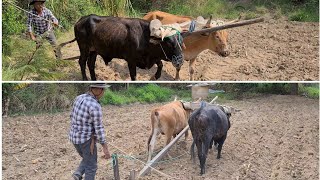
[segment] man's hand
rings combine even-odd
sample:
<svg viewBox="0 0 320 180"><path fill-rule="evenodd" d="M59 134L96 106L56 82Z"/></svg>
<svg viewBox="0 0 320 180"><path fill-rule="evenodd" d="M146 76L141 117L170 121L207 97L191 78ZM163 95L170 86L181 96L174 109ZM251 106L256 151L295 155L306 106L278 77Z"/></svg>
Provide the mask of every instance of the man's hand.
<svg viewBox="0 0 320 180"><path fill-rule="evenodd" d="M34 41L36 41L36 39L33 33L31 32L29 32L29 34L30 38Z"/></svg>
<svg viewBox="0 0 320 180"><path fill-rule="evenodd" d="M108 149L107 143L106 143L102 145L104 154L103 157L103 158L108 159L111 157Z"/></svg>
<svg viewBox="0 0 320 180"><path fill-rule="evenodd" d="M53 24L55 27L59 26L58 22L53 22Z"/></svg>

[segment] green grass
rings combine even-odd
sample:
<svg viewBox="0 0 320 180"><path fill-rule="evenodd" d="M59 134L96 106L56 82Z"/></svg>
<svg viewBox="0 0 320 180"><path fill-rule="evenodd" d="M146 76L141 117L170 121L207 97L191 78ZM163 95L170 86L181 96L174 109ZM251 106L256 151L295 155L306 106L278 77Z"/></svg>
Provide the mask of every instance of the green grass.
<svg viewBox="0 0 320 180"><path fill-rule="evenodd" d="M299 3L293 0L271 0L267 1L263 0L249 0L245 2L220 0L201 0L197 1L187 0L173 0L175 1L170 1L167 7L162 8L163 11L166 11L174 14L195 16L194 17L201 15L207 17L212 14L215 18L223 18L232 19L236 18L241 14L247 19L253 18L264 15L269 14L276 19L282 17L280 16L285 16L289 18L289 20L296 21L315 22L319 22L319 0L307 0L303 3Z"/></svg>
<svg viewBox="0 0 320 180"><path fill-rule="evenodd" d="M59 71L63 66L70 64L70 62L64 61L57 61L54 56L53 49L49 43L44 41L44 43L36 52L36 44L32 41L16 36L12 36L9 45L11 47L12 51L10 56L2 55L2 70L3 80L57 80L62 78L66 75ZM34 51L35 53L33 57Z"/></svg>
<svg viewBox="0 0 320 180"><path fill-rule="evenodd" d="M171 89L153 84L148 84L138 87L132 86L127 90L123 90L116 92L108 90L106 92L104 96L101 100L100 100L103 105L109 104L116 105L121 105L133 103L137 102L142 103L146 103L165 102L173 100L175 95L177 95L175 91ZM189 92L189 97L186 96L188 95L184 92L178 95L179 99L183 99L182 98L186 99L190 98L190 94Z"/></svg>
<svg viewBox="0 0 320 180"><path fill-rule="evenodd" d="M279 94L289 94L290 92L290 84L280 83L258 83L256 88L254 90L255 92L262 93Z"/></svg>
<svg viewBox="0 0 320 180"><path fill-rule="evenodd" d="M300 89L299 90L301 94L305 94L308 97L314 99L319 99L320 89L319 90L319 85L318 83L318 87L300 87Z"/></svg>
<svg viewBox="0 0 320 180"><path fill-rule="evenodd" d="M38 50L33 59L32 62L28 63L32 53L35 49L35 43L28 38L24 37L26 26L25 24L27 19L26 13L14 7L14 6L8 3L9 0L5 0L2 5L3 9L2 24L3 22L2 35L3 33L2 39L3 47L2 51L3 67L3 80L55 80L62 79L65 74L59 73L59 67L67 65L67 63L61 61L58 63L53 55L51 46L47 45ZM45 4L48 9L50 9L59 21L59 24L64 28L59 28L55 30L57 38L64 33L71 29L78 20L83 16L91 14L104 15L116 15L125 16L125 13L134 14L130 0L103 0L99 1L79 0L48 0ZM23 9L28 10L32 9L34 7L27 8L27 1L21 2L11 0L10 1Z"/></svg>

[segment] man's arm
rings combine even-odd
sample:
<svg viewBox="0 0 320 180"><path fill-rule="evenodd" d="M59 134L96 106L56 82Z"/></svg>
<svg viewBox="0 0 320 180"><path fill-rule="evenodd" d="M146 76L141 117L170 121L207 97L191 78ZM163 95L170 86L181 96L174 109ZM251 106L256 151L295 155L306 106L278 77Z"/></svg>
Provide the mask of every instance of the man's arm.
<svg viewBox="0 0 320 180"><path fill-rule="evenodd" d="M97 135L97 139L100 144L105 144L106 142L105 136L105 132L104 127L102 121L102 114L101 107L93 106L91 106L90 115L93 121L93 125L95 130L95 134Z"/></svg>
<svg viewBox="0 0 320 180"><path fill-rule="evenodd" d="M28 14L27 23L27 32L30 38L34 41L36 40L36 39L32 31L32 15L30 14Z"/></svg>
<svg viewBox="0 0 320 180"><path fill-rule="evenodd" d="M104 154L103 158L108 159L111 157L109 152L105 137L105 132L104 127L102 121L102 112L101 107L96 107L96 109L92 108L94 109L89 112L91 112L91 116L93 120L93 123L98 142L102 145Z"/></svg>
<svg viewBox="0 0 320 180"><path fill-rule="evenodd" d="M47 9L48 11L49 17L51 21L52 21L55 26L58 26L59 24L57 19L49 9Z"/></svg>

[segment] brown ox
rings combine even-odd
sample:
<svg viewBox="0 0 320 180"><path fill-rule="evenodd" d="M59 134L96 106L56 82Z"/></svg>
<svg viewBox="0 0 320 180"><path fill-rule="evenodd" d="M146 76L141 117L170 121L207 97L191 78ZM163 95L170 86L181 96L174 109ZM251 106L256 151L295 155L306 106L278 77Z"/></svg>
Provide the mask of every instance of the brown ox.
<svg viewBox="0 0 320 180"><path fill-rule="evenodd" d="M208 49L217 53L224 58L230 54L227 44L228 34L226 30L219 31L213 32L206 34L193 34L183 39L186 46L186 49L183 50L185 60L189 61L189 66L190 80L193 80L194 69L194 65L196 57L204 50ZM174 15L167 13L159 11L153 11L144 16L143 19L150 21L154 19L158 19L164 24L182 23L193 20L194 18L187 16L182 16ZM175 79L179 81L179 74L180 68L175 68L177 69ZM213 27L211 26L214 25L208 22L209 27Z"/></svg>
<svg viewBox="0 0 320 180"><path fill-rule="evenodd" d="M164 134L166 137L166 146L170 143L172 136L174 137L182 131L188 124L188 119L191 111L191 107L185 107L181 101L176 101L175 99L175 101L157 108L153 109L151 115L151 125L152 129L151 134L148 140L148 163L151 159L151 158L154 148L156 142L156 138L159 133ZM186 141L188 134L188 130L185 134L185 139Z"/></svg>

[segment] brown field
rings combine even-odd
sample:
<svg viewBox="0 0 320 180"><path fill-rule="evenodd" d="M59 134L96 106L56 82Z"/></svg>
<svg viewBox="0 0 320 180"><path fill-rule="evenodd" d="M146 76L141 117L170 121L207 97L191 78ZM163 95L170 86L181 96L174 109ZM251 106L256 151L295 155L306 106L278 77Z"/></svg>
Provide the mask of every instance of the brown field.
<svg viewBox="0 0 320 180"><path fill-rule="evenodd" d="M159 164L156 169L176 179L257 179L261 180L270 179L319 179L318 171L319 154L319 101L297 96L269 95L235 101L227 101L223 104L231 105L241 110L231 116L231 126L222 153L222 159L216 160L216 150L209 151L207 160L207 170L205 175L199 176L200 171L198 159L193 165L188 152L192 139L191 135L185 145L182 139L178 142L177 147L170 150L170 156L179 158L169 160ZM3 118L2 137L2 172L4 180L18 180L31 179L36 180L51 179L64 180L71 179L71 174L79 162L80 158L73 146L68 140L67 136L69 128L69 110L61 113ZM146 153L146 144L150 131L150 110L162 104L137 104L121 106L103 106L104 122L107 132L107 138L111 152L123 155L131 155L145 162L147 158ZM112 179L113 173L110 162L101 158L102 148L98 144L98 170L96 179L103 180ZM140 170L144 165L138 161L131 160L120 156L119 161L121 179L127 179L130 169ZM152 170L152 173L142 179L170 179ZM159 150L164 145L164 137L157 140L156 149ZM125 152L117 151L114 147L118 148Z"/></svg>
<svg viewBox="0 0 320 180"><path fill-rule="evenodd" d="M294 22L290 22L283 20L268 20L262 23L237 28L229 29L229 46L231 53L229 57L224 58L208 50L201 53L197 59L195 71L195 80L235 80L239 81L250 80L267 80L265 81L288 80L297 81L306 80L311 81L318 80L319 74L319 57L318 52L319 46L318 23ZM97 80L129 80L129 72L126 61L119 59L115 59L106 66L99 55L96 65ZM68 74L63 80L82 80L79 66L76 60L73 67L62 70ZM166 81L174 80L175 74L175 69L170 62L164 62L164 67L162 71L162 75L159 80ZM137 69L137 80L145 81L149 80L156 73L156 65L149 70ZM64 57L70 57L79 55L77 44L74 43L63 48ZM180 76L181 80L189 80L189 62L185 62L180 72ZM73 39L73 33L67 38L63 38L60 42ZM88 71L87 76L90 77Z"/></svg>

